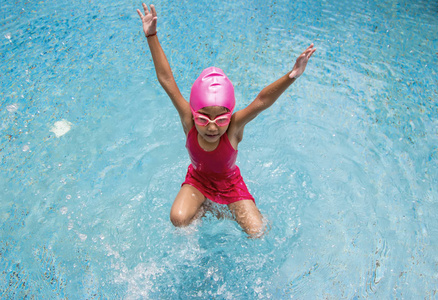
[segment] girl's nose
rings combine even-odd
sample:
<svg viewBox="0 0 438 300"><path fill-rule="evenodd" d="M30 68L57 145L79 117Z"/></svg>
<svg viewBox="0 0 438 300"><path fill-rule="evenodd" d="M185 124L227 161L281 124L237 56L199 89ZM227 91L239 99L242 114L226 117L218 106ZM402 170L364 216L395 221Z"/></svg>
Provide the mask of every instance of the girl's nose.
<svg viewBox="0 0 438 300"><path fill-rule="evenodd" d="M207 130L211 131L215 131L218 130L218 126L214 123L209 123L207 126Z"/></svg>

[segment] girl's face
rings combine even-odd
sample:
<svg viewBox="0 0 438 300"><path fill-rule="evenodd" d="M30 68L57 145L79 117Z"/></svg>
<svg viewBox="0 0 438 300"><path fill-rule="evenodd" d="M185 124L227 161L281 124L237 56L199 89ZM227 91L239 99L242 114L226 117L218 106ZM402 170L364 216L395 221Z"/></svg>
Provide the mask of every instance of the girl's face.
<svg viewBox="0 0 438 300"><path fill-rule="evenodd" d="M218 141L223 134L227 131L229 124L222 126L218 126L216 122L209 122L206 126L198 125L195 121L195 125L198 132L205 141L209 143L214 143ZM201 109L197 112L207 117L212 121L221 116L230 112L227 108L220 106L209 106Z"/></svg>

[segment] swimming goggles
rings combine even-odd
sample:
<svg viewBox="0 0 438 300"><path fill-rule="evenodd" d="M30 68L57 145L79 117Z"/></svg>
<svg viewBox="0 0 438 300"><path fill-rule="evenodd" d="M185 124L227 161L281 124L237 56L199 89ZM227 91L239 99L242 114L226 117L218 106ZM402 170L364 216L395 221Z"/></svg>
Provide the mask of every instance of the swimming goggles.
<svg viewBox="0 0 438 300"><path fill-rule="evenodd" d="M193 118L195 123L200 126L206 126L212 123L216 124L217 126L221 127L225 126L229 124L231 120L232 114L231 112L224 114L221 115L212 120L207 116L203 114L196 112L192 109Z"/></svg>

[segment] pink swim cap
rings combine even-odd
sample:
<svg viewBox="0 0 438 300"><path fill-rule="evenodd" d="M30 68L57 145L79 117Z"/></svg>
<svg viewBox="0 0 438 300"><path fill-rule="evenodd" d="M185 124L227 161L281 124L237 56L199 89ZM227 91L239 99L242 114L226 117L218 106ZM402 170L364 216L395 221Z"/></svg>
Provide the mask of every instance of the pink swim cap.
<svg viewBox="0 0 438 300"><path fill-rule="evenodd" d="M210 67L202 71L202 72L194 83L191 89L190 100L190 106L195 112L207 106L222 106L230 110L231 113L234 110L235 104L234 88L231 82L221 69L214 67Z"/></svg>

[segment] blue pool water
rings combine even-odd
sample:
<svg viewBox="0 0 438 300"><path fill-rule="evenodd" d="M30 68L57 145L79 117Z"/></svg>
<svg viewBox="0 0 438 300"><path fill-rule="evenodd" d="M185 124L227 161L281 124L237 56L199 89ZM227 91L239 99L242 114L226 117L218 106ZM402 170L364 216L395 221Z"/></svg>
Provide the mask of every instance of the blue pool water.
<svg viewBox="0 0 438 300"><path fill-rule="evenodd" d="M157 82L148 49L136 11L141 2L127 0L1 1L0 211L1 220L0 263L0 294L2 299L260 299L435 299L438 287L438 87L438 5L436 1L344 1L158 1L156 5L159 16L159 36L183 95L188 97L192 83L203 68L214 65L224 69L235 85L238 110L248 104L263 87L288 71L302 50L313 41L317 49L305 73L272 107L247 126L237 161L262 213L270 220L271 231L261 240L249 240L234 222L207 216L200 222L182 230L173 228L168 218L169 211L189 163L184 136L175 110Z"/></svg>

